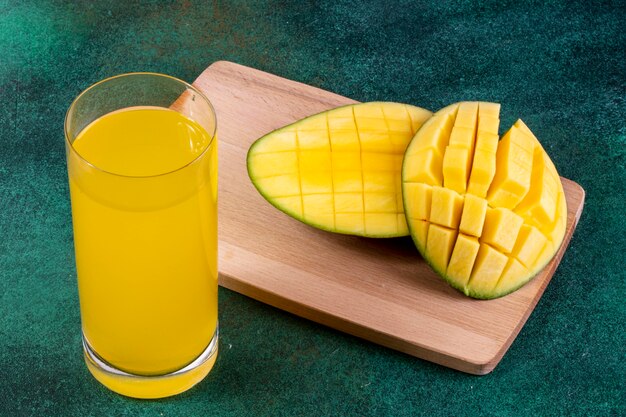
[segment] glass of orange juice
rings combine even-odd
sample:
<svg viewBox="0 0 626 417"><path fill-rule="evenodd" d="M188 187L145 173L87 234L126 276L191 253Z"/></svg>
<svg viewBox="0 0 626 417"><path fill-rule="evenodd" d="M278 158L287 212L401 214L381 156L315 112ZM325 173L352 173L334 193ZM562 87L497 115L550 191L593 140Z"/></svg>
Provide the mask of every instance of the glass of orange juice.
<svg viewBox="0 0 626 417"><path fill-rule="evenodd" d="M89 370L96 379L115 392L136 398L161 398L185 391L203 379L214 365L218 351L217 262L217 148L215 112L209 100L193 86L170 76L150 73L132 73L109 78L90 87L79 95L68 110L65 122L66 151L71 200L77 273L85 360Z"/></svg>

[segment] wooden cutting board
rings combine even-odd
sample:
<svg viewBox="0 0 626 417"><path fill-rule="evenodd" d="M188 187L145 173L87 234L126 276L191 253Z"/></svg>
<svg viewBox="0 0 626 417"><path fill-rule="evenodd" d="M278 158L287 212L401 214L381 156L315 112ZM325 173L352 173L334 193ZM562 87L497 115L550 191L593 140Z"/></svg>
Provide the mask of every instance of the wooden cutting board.
<svg viewBox="0 0 626 417"><path fill-rule="evenodd" d="M495 368L515 338L547 286L568 244L582 211L585 192L579 185L567 179L562 179L568 205L568 224L564 243L554 260L533 280L519 291L496 300L480 301L465 297L436 276L419 255L410 238L388 239L370 239L334 234L318 230L292 219L267 203L250 182L246 168L246 156L249 146L262 135L307 116L356 101L326 91L230 62L217 62L206 69L194 83L212 101L217 113L219 145L219 258L220 285L311 320L417 357L472 374L487 374Z"/></svg>

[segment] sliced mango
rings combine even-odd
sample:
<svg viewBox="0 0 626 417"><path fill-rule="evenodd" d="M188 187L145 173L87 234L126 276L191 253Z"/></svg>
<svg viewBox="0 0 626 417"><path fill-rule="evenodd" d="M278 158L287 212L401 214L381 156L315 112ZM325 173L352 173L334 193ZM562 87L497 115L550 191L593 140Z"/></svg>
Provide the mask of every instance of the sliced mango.
<svg viewBox="0 0 626 417"><path fill-rule="evenodd" d="M322 229L340 233L372 237L391 237L408 235L408 230L404 214L400 171L405 150L412 137L432 113L420 108L398 103L374 102L346 106L311 116L272 132L257 140L250 148L247 158L248 173L257 190L272 204L289 215L305 223ZM433 160L432 172L441 171L440 167L443 150L441 143L447 135L447 120L439 128L440 135L433 138L432 146L439 152ZM427 168L422 176L428 174Z"/></svg>
<svg viewBox="0 0 626 417"><path fill-rule="evenodd" d="M443 108L424 124L407 147L402 169L402 185L405 212L409 229L417 248L436 271L455 288L472 297L479 298L494 298L510 293L523 285L539 272L554 255L562 243L567 223L567 208L562 185L554 165L537 139L527 126L519 119L498 141L500 104L465 102Z"/></svg>

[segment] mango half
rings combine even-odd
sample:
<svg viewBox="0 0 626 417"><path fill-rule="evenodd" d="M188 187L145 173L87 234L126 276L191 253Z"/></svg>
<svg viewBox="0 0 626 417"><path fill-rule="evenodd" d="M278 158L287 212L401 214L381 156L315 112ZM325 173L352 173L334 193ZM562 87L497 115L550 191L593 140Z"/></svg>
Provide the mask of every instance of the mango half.
<svg viewBox="0 0 626 417"><path fill-rule="evenodd" d="M250 148L247 157L247 170L253 184L268 202L294 218L317 228L339 233L371 237L395 237L408 235L401 192L401 170L403 156L407 146L420 126L433 115L430 111L404 104L385 102L373 102L345 106L311 116L272 132L258 139Z"/></svg>
<svg viewBox="0 0 626 417"><path fill-rule="evenodd" d="M499 297L518 289L538 273L552 258L562 243L566 228L567 210L564 192L557 170L535 136L522 121L518 120L500 140L498 136L500 104L480 102L463 102L451 105L439 111L421 127L407 148L402 170L402 186L407 223L412 237L419 251L434 270L455 288L472 297L486 299Z"/></svg>

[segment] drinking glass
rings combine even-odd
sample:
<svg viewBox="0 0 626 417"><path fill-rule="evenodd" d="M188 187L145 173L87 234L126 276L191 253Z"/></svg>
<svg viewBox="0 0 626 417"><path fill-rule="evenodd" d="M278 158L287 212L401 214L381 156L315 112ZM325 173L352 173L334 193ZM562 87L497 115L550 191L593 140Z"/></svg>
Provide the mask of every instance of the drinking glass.
<svg viewBox="0 0 626 417"><path fill-rule="evenodd" d="M156 398L169 396L185 391L203 379L214 365L218 352L217 261L217 157L216 116L210 101L192 85L170 76L152 73L132 73L117 76L98 82L81 93L70 106L65 119L66 154L71 202L84 354L87 368L96 379L113 391L136 398Z"/></svg>

